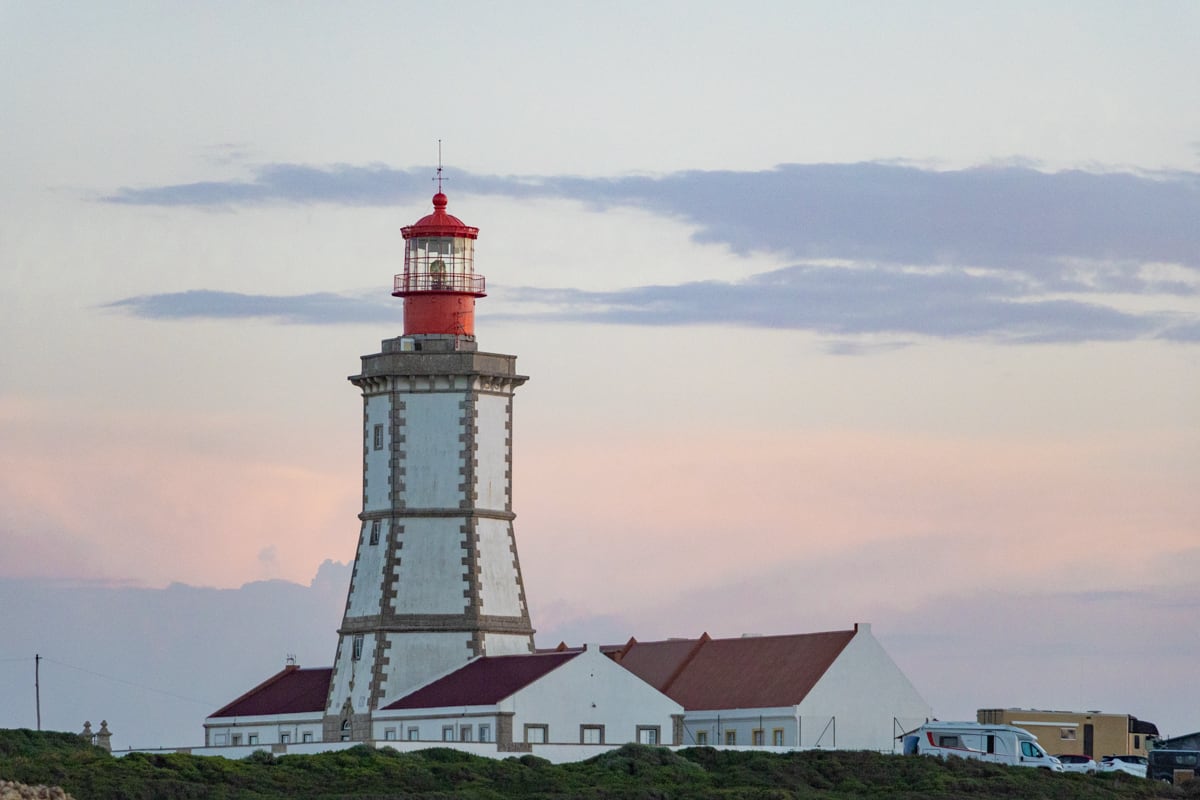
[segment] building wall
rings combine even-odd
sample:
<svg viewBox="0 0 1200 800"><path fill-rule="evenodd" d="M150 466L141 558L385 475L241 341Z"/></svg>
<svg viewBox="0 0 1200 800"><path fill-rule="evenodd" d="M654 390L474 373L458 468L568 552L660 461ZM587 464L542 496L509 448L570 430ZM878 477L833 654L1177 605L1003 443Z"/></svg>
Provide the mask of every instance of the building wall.
<svg viewBox="0 0 1200 800"><path fill-rule="evenodd" d="M511 466L510 462L511 442L511 395L496 395L480 394L475 403L475 453L474 488L476 506L482 509L502 511L511 509Z"/></svg>
<svg viewBox="0 0 1200 800"><path fill-rule="evenodd" d="M605 744L637 742L639 726L657 727L659 744L673 744L674 715L683 714L683 707L600 653L598 645L591 645L581 654L515 694L501 704L501 710L513 712L513 742L525 742L527 725L547 725L547 743L579 744L582 725L603 726Z"/></svg>
<svg viewBox="0 0 1200 800"><path fill-rule="evenodd" d="M387 550L391 531L388 519L363 519L356 551L353 590L348 596L346 615L356 617L377 614L381 605L384 582L383 578L387 556ZM375 544L371 544L371 530L377 523L379 527L379 541Z"/></svg>
<svg viewBox="0 0 1200 800"><path fill-rule="evenodd" d="M458 391L404 394L403 424L398 430L403 439L401 466L403 470L402 489L397 493L407 509L458 509L464 497L463 471L465 427L463 423L465 393Z"/></svg>
<svg viewBox="0 0 1200 800"><path fill-rule="evenodd" d="M483 654L492 656L501 655L511 655L531 652L530 637L523 634L503 634L490 632L483 635Z"/></svg>
<svg viewBox="0 0 1200 800"><path fill-rule="evenodd" d="M477 708L431 709L405 712L379 712L372 723L372 737L377 741L400 742L424 742L427 748L431 743L466 742L491 746L490 750L495 751L499 732L498 715L494 707ZM480 739L482 728L486 728L487 740ZM463 739L464 729L469 732L470 739ZM446 739L447 732L452 738Z"/></svg>
<svg viewBox="0 0 1200 800"><path fill-rule="evenodd" d="M289 714L253 717L227 718L210 718L205 721L205 747L265 747L282 744L300 744L304 742L306 733L312 743L322 742L322 715L318 712L307 714Z"/></svg>
<svg viewBox="0 0 1200 800"><path fill-rule="evenodd" d="M479 518L476 522L476 545L478 549L480 569L479 575L481 610L485 615L519 616L525 614L525 600L517 561L515 539L511 522L499 519ZM498 654L490 651L490 655Z"/></svg>
<svg viewBox="0 0 1200 800"><path fill-rule="evenodd" d="M682 707L600 653L597 646L592 647L494 706L412 709L377 712L372 723L373 736L377 739L385 738L387 729L393 728L399 740L407 740L409 728L417 728L420 741L443 741L443 730L449 726L458 734L464 725L471 726L473 737L477 739L480 724L488 724L493 741L499 742L511 730L511 742L522 745L526 742L527 726L545 726L548 744L577 745L581 743L582 726L603 727L603 744L621 744L638 740L639 727L656 729L658 744L674 744L674 719L683 713Z"/></svg>
<svg viewBox="0 0 1200 800"><path fill-rule="evenodd" d="M923 723L932 716L931 708L871 633L870 625L859 623L854 637L797 708L802 721L828 719L835 720L831 731L823 736L804 722L801 745L843 749L864 749L889 752L899 749L898 735Z"/></svg>
<svg viewBox="0 0 1200 800"><path fill-rule="evenodd" d="M793 707L726 709L685 712L683 724L683 746L690 746L731 746L743 749L762 746L796 748L799 734L803 731L809 740L819 737L820 730L829 722L828 718L818 720L798 721ZM755 745L757 731L761 731L761 745ZM803 725L807 725L812 730L803 730Z"/></svg>
<svg viewBox="0 0 1200 800"><path fill-rule="evenodd" d="M1040 745L1051 755L1066 754L1084 754L1098 759L1105 755L1146 754L1145 736L1130 733L1130 716L1125 714L1017 709L981 709L977 711L977 722L1002 723L1024 728L1036 737ZM1092 747L1086 747L1086 725L1092 725Z"/></svg>
<svg viewBox="0 0 1200 800"><path fill-rule="evenodd" d="M393 613L401 615L424 614L463 614L466 604L465 593L468 587L464 563L466 534L462 530L462 519L449 517L410 517L405 519L400 539L401 547L397 564L394 569L393 590L390 606Z"/></svg>
<svg viewBox="0 0 1200 800"><path fill-rule="evenodd" d="M465 665L473 655L471 633L458 631L444 632L390 632L385 635L389 645L386 649L387 655L380 698L375 702L375 707L380 708L392 702L435 677Z"/></svg>
<svg viewBox="0 0 1200 800"><path fill-rule="evenodd" d="M390 506L391 473L390 462L394 432L391 423L392 396L387 393L364 397L364 421L363 440L364 466L363 511L386 511ZM375 428L381 426L382 437L381 447L375 447Z"/></svg>

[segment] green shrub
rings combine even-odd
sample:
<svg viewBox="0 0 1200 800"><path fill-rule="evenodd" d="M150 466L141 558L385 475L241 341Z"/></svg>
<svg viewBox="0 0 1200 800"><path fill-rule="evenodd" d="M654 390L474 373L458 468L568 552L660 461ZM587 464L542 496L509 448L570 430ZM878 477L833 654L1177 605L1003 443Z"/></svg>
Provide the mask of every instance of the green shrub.
<svg viewBox="0 0 1200 800"><path fill-rule="evenodd" d="M583 798L587 800L684 800L706 798L770 800L799 799L884 798L891 800L1141 800L1145 798L1200 798L1200 781L1175 787L1126 776L1051 775L1040 771L967 760L882 755L868 752L816 751L781 753L690 748L675 752L663 747L627 745L582 762L557 765L531 754L502 759L486 758L442 747L410 753L364 746L315 755L256 753L240 760L175 753L132 753L118 758L89 745L74 734L0 731L0 777L29 784L59 785L81 800L196 800L214 798L233 800L322 799L465 798L472 800Z"/></svg>

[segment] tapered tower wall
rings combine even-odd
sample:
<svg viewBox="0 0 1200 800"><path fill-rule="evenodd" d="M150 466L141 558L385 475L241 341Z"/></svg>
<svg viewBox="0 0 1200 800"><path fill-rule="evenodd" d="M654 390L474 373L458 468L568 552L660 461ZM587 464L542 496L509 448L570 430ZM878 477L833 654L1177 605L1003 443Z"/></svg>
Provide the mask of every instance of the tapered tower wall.
<svg viewBox="0 0 1200 800"><path fill-rule="evenodd" d="M511 498L513 391L527 379L515 373L515 357L476 352L473 336L417 335L384 341L381 353L363 357L362 373L349 378L363 393L363 507L358 546L327 703L325 737L358 739L371 711L386 705L417 686L475 656L532 652L533 636L516 549Z"/></svg>

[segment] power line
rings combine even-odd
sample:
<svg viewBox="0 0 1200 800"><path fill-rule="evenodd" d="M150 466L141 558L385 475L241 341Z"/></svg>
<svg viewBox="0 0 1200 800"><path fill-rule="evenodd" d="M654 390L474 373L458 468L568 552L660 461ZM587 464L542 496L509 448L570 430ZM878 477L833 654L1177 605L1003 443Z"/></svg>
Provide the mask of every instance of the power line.
<svg viewBox="0 0 1200 800"><path fill-rule="evenodd" d="M185 696L119 678L56 660L42 655L40 660L125 685L142 690L175 698L211 708L216 707L217 703Z"/></svg>

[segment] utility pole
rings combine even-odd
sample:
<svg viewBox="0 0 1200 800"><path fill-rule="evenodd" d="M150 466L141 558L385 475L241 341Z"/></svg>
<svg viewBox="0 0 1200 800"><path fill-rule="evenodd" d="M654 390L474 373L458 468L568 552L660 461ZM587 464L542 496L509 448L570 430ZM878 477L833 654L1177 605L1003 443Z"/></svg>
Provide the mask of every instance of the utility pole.
<svg viewBox="0 0 1200 800"><path fill-rule="evenodd" d="M41 732L40 694L40 654L35 654L35 696L37 720L37 730Z"/></svg>

